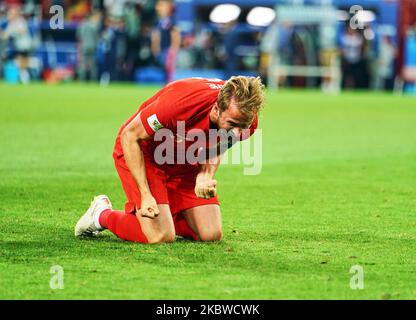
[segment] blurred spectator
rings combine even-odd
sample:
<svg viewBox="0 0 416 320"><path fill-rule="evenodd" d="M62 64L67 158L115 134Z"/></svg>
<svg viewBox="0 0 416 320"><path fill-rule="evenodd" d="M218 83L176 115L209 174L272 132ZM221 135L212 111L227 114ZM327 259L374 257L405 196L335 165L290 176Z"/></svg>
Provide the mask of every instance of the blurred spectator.
<svg viewBox="0 0 416 320"><path fill-rule="evenodd" d="M97 80L98 77L96 59L96 48L98 44L100 34L101 22L101 12L97 11L92 13L89 17L80 24L77 29L78 49L78 55L79 59L78 66L78 76L81 81L87 80L87 75L89 72L89 78L92 80Z"/></svg>
<svg viewBox="0 0 416 320"><path fill-rule="evenodd" d="M182 43L182 47L177 56L176 63L177 66L182 69L191 69L195 67L195 63L196 51L193 46L193 37L189 36L185 36L187 37L184 37Z"/></svg>
<svg viewBox="0 0 416 320"><path fill-rule="evenodd" d="M152 25L156 19L157 17L155 10L155 7L157 0L136 0L140 2L141 8L141 17L144 25Z"/></svg>
<svg viewBox="0 0 416 320"><path fill-rule="evenodd" d="M178 54L176 61L176 65L180 68L187 69L191 69L195 68L202 69L224 69L225 49L223 42L223 35L217 32L213 32L209 30L204 29L197 32L195 36L191 35L187 35L183 38L182 47Z"/></svg>
<svg viewBox="0 0 416 320"><path fill-rule="evenodd" d="M141 27L139 39L140 43L138 66L139 67L145 67L154 64L154 61L151 50L151 34L152 26L147 24L143 24Z"/></svg>
<svg viewBox="0 0 416 320"><path fill-rule="evenodd" d="M30 76L29 72L28 67L29 56L32 49L32 39L29 28L27 22L23 16L22 17L21 11L19 6L11 6L7 13L7 25L5 29L1 34L2 39L11 42L13 50L13 57L15 57L17 65L19 69L21 82L27 84L30 80Z"/></svg>
<svg viewBox="0 0 416 320"><path fill-rule="evenodd" d="M117 17L107 17L105 24L105 28L101 36L98 46L98 51L100 71L100 82L103 84L113 81L123 80L123 69L126 52L126 37L124 28L125 26L123 20Z"/></svg>
<svg viewBox="0 0 416 320"><path fill-rule="evenodd" d="M173 76L174 72L176 55L180 47L181 37L179 29L176 27L173 15L174 3L170 0L158 0L156 4L156 12L158 16L158 22L156 28L152 31L151 42L151 47L152 53L158 63L163 69L165 73L165 82L167 83L173 80Z"/></svg>
<svg viewBox="0 0 416 320"><path fill-rule="evenodd" d="M6 40L3 36L2 38L2 33L5 29L7 25L7 18L6 9L4 5L0 4L0 71L4 70L3 69L3 63L6 58L7 38ZM1 73L3 72L0 72L0 79L1 77Z"/></svg>
<svg viewBox="0 0 416 320"><path fill-rule="evenodd" d="M380 50L380 43L379 38L376 33L376 29L371 25L367 25L363 31L364 43L364 52L363 56L364 60L366 73L364 73L365 88L370 88L377 89L377 77L378 59L381 53Z"/></svg>
<svg viewBox="0 0 416 320"><path fill-rule="evenodd" d="M128 4L125 9L126 34L127 40L126 66L126 71L128 80L133 80L134 70L138 63L140 48L141 21L139 13L136 6L132 4Z"/></svg>
<svg viewBox="0 0 416 320"><path fill-rule="evenodd" d="M104 0L104 5L106 9L106 11L108 15L113 17L114 18L119 18L123 17L125 4L126 4L127 0Z"/></svg>
<svg viewBox="0 0 416 320"><path fill-rule="evenodd" d="M34 0L26 0L24 3L23 7L22 5L22 10L25 16L29 17L30 16L34 16L36 13L36 1Z"/></svg>
<svg viewBox="0 0 416 320"><path fill-rule="evenodd" d="M397 50L395 45L392 40L389 36L383 36L381 40L380 47L380 52L379 57L377 61L377 68L376 73L377 77L377 88L392 90L394 86L395 68L395 59L397 54Z"/></svg>
<svg viewBox="0 0 416 320"><path fill-rule="evenodd" d="M225 75L224 75L226 79L230 78L238 69L238 57L235 51L239 43L240 39L240 34L237 32L236 27L237 22L238 21L234 20L223 26L222 33L224 36L224 55L223 59L224 63Z"/></svg>
<svg viewBox="0 0 416 320"><path fill-rule="evenodd" d="M364 39L361 33L357 30L353 29L348 25L346 32L341 36L341 41L340 45L342 61L342 71L343 75L342 84L343 88L365 88L366 86L365 82L366 76L366 66L363 55L364 47Z"/></svg>

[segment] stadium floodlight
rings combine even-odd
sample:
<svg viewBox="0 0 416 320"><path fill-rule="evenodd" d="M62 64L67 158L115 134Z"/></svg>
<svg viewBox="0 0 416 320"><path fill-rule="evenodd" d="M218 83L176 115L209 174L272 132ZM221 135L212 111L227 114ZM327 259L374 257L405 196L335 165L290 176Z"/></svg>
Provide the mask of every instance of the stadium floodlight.
<svg viewBox="0 0 416 320"><path fill-rule="evenodd" d="M241 10L239 6L232 4L221 4L214 7L214 8L211 12L209 18L212 22L217 23L228 23L235 20L240 16Z"/></svg>
<svg viewBox="0 0 416 320"><path fill-rule="evenodd" d="M276 16L275 10L271 8L265 7L255 7L248 13L247 18L248 25L249 24L253 26L264 27L268 26L272 23Z"/></svg>

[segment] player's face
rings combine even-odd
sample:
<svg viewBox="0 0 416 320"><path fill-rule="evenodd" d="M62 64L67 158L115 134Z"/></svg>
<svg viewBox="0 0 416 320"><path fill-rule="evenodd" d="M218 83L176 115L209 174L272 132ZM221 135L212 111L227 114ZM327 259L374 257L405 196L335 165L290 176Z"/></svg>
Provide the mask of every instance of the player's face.
<svg viewBox="0 0 416 320"><path fill-rule="evenodd" d="M218 129L224 129L228 131L233 131L236 136L239 136L242 130L250 127L252 121L249 121L243 116L238 107L232 99L228 108L224 111L218 110L218 115L216 123Z"/></svg>

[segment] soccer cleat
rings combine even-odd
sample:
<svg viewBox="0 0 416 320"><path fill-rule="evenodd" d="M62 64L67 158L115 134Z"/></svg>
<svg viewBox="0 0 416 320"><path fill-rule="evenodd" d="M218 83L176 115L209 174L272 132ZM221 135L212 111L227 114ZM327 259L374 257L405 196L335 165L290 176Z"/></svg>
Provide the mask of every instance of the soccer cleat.
<svg viewBox="0 0 416 320"><path fill-rule="evenodd" d="M108 209L112 210L112 205L108 197L104 195L99 195L94 198L90 206L86 212L78 221L75 227L75 231L74 232L76 237L83 236L91 236L97 234L103 230L100 226L98 220L99 214Z"/></svg>

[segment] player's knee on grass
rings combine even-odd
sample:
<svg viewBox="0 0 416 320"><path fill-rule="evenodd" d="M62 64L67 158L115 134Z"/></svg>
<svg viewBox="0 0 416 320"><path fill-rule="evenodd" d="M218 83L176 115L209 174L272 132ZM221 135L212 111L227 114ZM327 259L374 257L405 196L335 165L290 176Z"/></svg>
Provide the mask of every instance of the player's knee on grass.
<svg viewBox="0 0 416 320"><path fill-rule="evenodd" d="M220 210L219 205L212 205L210 204L191 208L185 211L184 215L190 228L193 230L198 237L200 242L201 241L205 242L210 241L220 241L222 238L222 233L221 214Z"/></svg>
<svg viewBox="0 0 416 320"><path fill-rule="evenodd" d="M198 230L198 234L200 241L206 242L213 241L220 241L222 238L222 228L220 227L216 227L218 228L212 228L206 229L202 228L201 230Z"/></svg>

